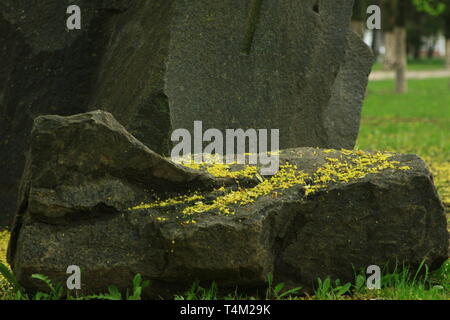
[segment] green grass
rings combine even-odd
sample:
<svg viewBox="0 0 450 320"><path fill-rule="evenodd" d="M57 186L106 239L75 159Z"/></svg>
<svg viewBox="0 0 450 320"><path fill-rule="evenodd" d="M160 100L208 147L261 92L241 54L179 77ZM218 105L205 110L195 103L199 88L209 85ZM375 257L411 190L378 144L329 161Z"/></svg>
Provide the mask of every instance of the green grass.
<svg viewBox="0 0 450 320"><path fill-rule="evenodd" d="M394 80L372 81L369 83L367 96L364 105L362 118L377 116L378 117L400 117L404 118L411 117L415 118L434 119L450 118L450 79L446 78L436 78L434 79L408 80L409 92L405 94L398 94L394 93Z"/></svg>
<svg viewBox="0 0 450 320"><path fill-rule="evenodd" d="M6 231L0 231L0 264L2 264L6 265L6 253L10 234ZM3 300L7 298L11 293L11 289L9 284L4 277L0 274L0 300Z"/></svg>
<svg viewBox="0 0 450 320"><path fill-rule="evenodd" d="M431 157L442 161L450 159L450 81L446 79L429 79L425 80L409 80L409 93L401 95L393 93L394 81L374 81L369 84L367 97L364 105L358 147L362 149L373 149L390 150L402 152L413 152L425 157Z"/></svg>
<svg viewBox="0 0 450 320"><path fill-rule="evenodd" d="M431 59L427 59L423 58L418 60L413 59L409 59L408 62L408 70L415 71L423 71L438 70L445 69L445 60L443 59L435 58ZM373 71L383 71L383 64L378 62L376 63L375 63L373 67Z"/></svg>
<svg viewBox="0 0 450 320"><path fill-rule="evenodd" d="M33 274L31 277L43 282L46 286L47 290L37 292L32 294L27 292L19 283L14 275L8 266L0 262L0 300L141 300L143 290L151 284L148 280L143 281L141 274L136 274L133 279L130 288L123 293L116 286L108 286L108 293L103 293L86 296L78 293L77 290L73 291L67 290L62 283L54 283L47 276L39 274Z"/></svg>
<svg viewBox="0 0 450 320"><path fill-rule="evenodd" d="M274 284L272 274L268 274L266 284L265 294L256 296L246 296L237 292L226 295L220 295L218 286L214 281L209 288L203 288L196 281L188 291L174 296L175 300L307 300L370 300L446 300L450 299L450 263L446 262L440 269L430 273L426 265L421 265L418 269L413 271L406 267L399 268L390 273L382 272L381 285L380 289L371 290L366 287L366 275L362 273L355 275L355 281L341 284L339 280L333 281L329 278L317 280L316 287L314 294L310 295L301 288L288 288L282 283ZM63 285L59 283L55 284L45 276L34 274L33 278L43 281L47 286L47 291L28 294L19 284L7 266L0 264L0 274L3 274L7 281L3 280L4 288L0 297L4 300L96 300L140 300L144 288L150 285L150 281L144 281L139 273L135 276L130 287L131 291L127 289L125 293L121 292L114 286L110 286L107 293L88 296L78 295L64 289Z"/></svg>
<svg viewBox="0 0 450 320"><path fill-rule="evenodd" d="M371 290L366 287L366 275L362 273L355 275L355 280L351 283L341 283L339 280L333 281L329 278L317 280L316 287L314 294L310 295L298 288L289 289L285 287L283 283L273 285L272 280L272 275L268 274L266 293L262 296L247 296L236 293L225 296L219 294L219 287L214 283L208 288L204 288L196 283L186 292L175 297L176 300L251 300L255 299L276 300L391 300L446 300L450 299L450 262L448 261L437 270L430 273L426 265L422 265L416 270L411 270L406 267L399 267L391 273L385 273L381 279L381 288L377 290Z"/></svg>

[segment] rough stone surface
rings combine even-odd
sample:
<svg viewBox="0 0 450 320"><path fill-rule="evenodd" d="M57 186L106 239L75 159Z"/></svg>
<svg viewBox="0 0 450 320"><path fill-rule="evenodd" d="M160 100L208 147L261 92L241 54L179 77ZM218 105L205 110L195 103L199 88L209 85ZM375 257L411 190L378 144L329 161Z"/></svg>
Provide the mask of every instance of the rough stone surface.
<svg viewBox="0 0 450 320"><path fill-rule="evenodd" d="M352 147L356 138L361 100L372 60L370 50L350 34L349 26L352 0L334 1L321 1L319 7L315 7L317 0L297 1L173 0L169 1L145 0L42 0L30 5L28 0L3 0L0 4L0 146L0 205L0 225L4 225L14 209L18 183L29 144L28 135L35 117L44 114L68 115L98 109L110 111L130 132L155 152L168 155L171 128L190 128L195 120L204 120L205 127L224 128L280 128L282 148L301 146ZM65 28L66 8L74 3L82 8L82 30L68 32Z"/></svg>
<svg viewBox="0 0 450 320"><path fill-rule="evenodd" d="M25 153L29 145L29 134L35 116L50 114L69 115L101 108L112 112L128 130L153 150L167 154L170 119L167 99L163 91L163 77L169 37L169 21L170 1L74 0L42 0L32 4L26 0L5 0L0 2L0 117L0 165L2 169L0 175L0 226L8 225L16 204L18 183L25 161ZM71 4L78 4L82 9L82 30L70 32L66 31L66 9Z"/></svg>
<svg viewBox="0 0 450 320"><path fill-rule="evenodd" d="M184 290L198 278L204 284L214 280L223 288L258 288L262 286L268 273L273 272L276 282L283 281L290 285L311 288L317 278L330 276L345 281L353 280L354 271L374 264L381 265L398 262L417 267L424 258L433 270L448 258L448 232L444 211L424 162L415 155L393 155L392 159L409 170L388 169L345 183L336 183L306 196L302 184L261 197L251 204L236 207L234 215L221 215L210 212L196 214L187 218L196 220L195 224L182 224L187 220L181 213L188 203L132 210L126 208L144 201L151 202L157 196L164 197L165 189L185 193L198 189L212 200L217 197L212 190L222 183L201 171L185 169L157 155L129 134L108 113L95 112L69 117L48 116L37 118L32 134L32 144L22 183L20 204L9 248L9 261L20 282L28 289L39 289L39 283L29 277L34 273L45 274L55 281L65 283L67 266L74 264L82 268L82 290L87 293L104 292L109 284L127 288L136 272L153 282L146 295L150 297L167 297ZM282 150L280 157L281 163L289 162L310 175L327 162L329 157L338 158L343 152L311 148Z"/></svg>
<svg viewBox="0 0 450 320"><path fill-rule="evenodd" d="M351 49L346 51L345 59L339 70L338 75L332 89L332 96L324 111L324 134L327 142L323 146L330 146L336 148L340 147L349 149L353 148L359 132L361 108L366 94L367 79L360 70L368 70L368 63L372 58L372 53L368 51L367 47L355 33L350 32L347 39Z"/></svg>
<svg viewBox="0 0 450 320"><path fill-rule="evenodd" d="M149 200L149 194L168 194L194 187L202 189L212 188L222 182L205 173L195 171L171 162L155 153L129 133L108 112L95 111L67 117L55 116L41 116L35 119L32 134L30 156L26 163L23 179L22 191L28 194L26 199L21 199L19 207L26 206L28 212L43 219L69 219L73 213L79 218L84 218L79 214L95 215L96 211L119 212L142 200Z"/></svg>
<svg viewBox="0 0 450 320"><path fill-rule="evenodd" d="M303 146L342 148L353 148L358 133L360 110L373 58L369 48L349 29L353 1L321 1L315 13L314 6L318 1L272 1L262 0L260 9L252 10L252 5L259 1L195 1L183 0L176 3L167 66L166 92L169 97L173 128L192 128L195 120L202 120L205 128L225 129L230 128L261 128L280 129L280 145L282 149ZM248 31L253 22L255 29L248 48ZM255 20L249 19L253 15L259 17Z"/></svg>

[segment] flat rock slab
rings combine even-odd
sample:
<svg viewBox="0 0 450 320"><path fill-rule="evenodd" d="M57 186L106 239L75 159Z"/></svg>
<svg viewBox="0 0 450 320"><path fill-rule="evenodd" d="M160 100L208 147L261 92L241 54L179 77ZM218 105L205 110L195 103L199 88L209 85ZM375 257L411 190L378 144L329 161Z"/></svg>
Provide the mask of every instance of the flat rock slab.
<svg viewBox="0 0 450 320"><path fill-rule="evenodd" d="M444 210L436 192L431 175L423 161L416 156L356 151L307 148L280 150L280 171L272 177L258 177L250 167L226 167L208 164L200 165L199 170L183 167L157 155L129 134L108 113L95 112L70 117L41 116L35 122L32 138L33 142L22 183L20 204L9 248L9 261L21 284L31 290L40 288L38 281L31 279L33 273L45 274L55 281L65 283L67 266L76 264L82 268L82 291L86 293L103 292L110 284L126 289L137 272L153 282L145 294L150 297L169 297L186 289L196 280L206 283L216 281L221 288L262 288L268 273L273 273L276 282L282 281L290 285L311 288L318 277L353 281L354 271L377 265L401 263L416 267L424 260L433 269L447 259L449 238ZM241 181L240 186L229 181L230 171Z"/></svg>

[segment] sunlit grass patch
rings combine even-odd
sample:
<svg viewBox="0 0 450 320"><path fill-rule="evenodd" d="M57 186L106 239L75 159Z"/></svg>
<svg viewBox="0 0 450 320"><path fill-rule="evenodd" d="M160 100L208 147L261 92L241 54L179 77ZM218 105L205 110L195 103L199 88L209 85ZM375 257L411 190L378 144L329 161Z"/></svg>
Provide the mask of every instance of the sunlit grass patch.
<svg viewBox="0 0 450 320"><path fill-rule="evenodd" d="M0 231L0 263L7 265L6 259L6 255L8 243L10 235L8 231ZM0 300L3 300L8 298L10 294L10 286L4 277L0 274Z"/></svg>
<svg viewBox="0 0 450 320"><path fill-rule="evenodd" d="M440 70L445 69L445 59L441 58L434 58L430 59L426 58L421 58L423 59L409 59L407 69L411 71L419 71ZM383 71L383 64L381 63L376 63L373 67L373 71Z"/></svg>
<svg viewBox="0 0 450 320"><path fill-rule="evenodd" d="M0 262L5 263L6 263L6 254L9 238L9 232L5 230L6 231L0 231Z"/></svg>
<svg viewBox="0 0 450 320"><path fill-rule="evenodd" d="M407 119L427 120L428 119L449 120L450 116L450 89L449 85L450 79L446 78L435 78L437 79L411 80L408 81L408 92L404 94L396 94L394 90L394 80L378 81L372 81L369 83L367 97L364 103L363 114L363 120L372 117L394 118Z"/></svg>
<svg viewBox="0 0 450 320"><path fill-rule="evenodd" d="M397 268L390 273L381 273L380 289L369 289L367 285L367 275L363 272L356 274L354 281L345 283L338 280L333 280L328 277L324 279L317 279L313 292L306 292L302 287L287 289L283 283L274 284L273 279L271 274L268 275L266 292L262 295L252 296L240 295L239 292L225 296L220 296L217 284L215 282L208 288L201 287L198 282L194 283L190 289L182 294L174 296L176 300L246 300L251 299L282 300L446 300L450 299L450 261L447 261L437 270L430 272L427 266L423 264L415 270L405 266Z"/></svg>

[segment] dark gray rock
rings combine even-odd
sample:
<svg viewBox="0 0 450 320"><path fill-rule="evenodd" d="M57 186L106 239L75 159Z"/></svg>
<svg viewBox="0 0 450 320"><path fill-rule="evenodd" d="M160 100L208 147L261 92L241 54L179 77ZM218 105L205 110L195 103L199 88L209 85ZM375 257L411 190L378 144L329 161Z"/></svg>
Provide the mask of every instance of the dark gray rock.
<svg viewBox="0 0 450 320"><path fill-rule="evenodd" d="M17 187L25 161L25 153L29 145L29 134L35 116L50 114L69 115L100 108L111 111L126 126L128 130L155 151L167 154L169 146L170 120L167 99L163 91L164 60L167 53L169 33L170 2L165 1L81 0L44 0L31 4L26 0L5 0L0 2L0 118L0 165L2 169L0 176L0 226L8 225L16 204ZM66 8L74 3L82 7L82 30L70 32L66 31Z"/></svg>
<svg viewBox="0 0 450 320"><path fill-rule="evenodd" d="M353 147L358 131L361 102L372 60L371 52L359 39L352 37L349 26L352 0L320 2L320 7L314 7L317 1L236 1L184 0L162 1L43 0L30 6L27 0L5 0L0 3L0 115L0 200L1 206L0 225L4 225L14 208L18 183L29 144L28 134L35 117L44 114L68 115L98 109L109 111L135 136L154 151L165 155L169 154L171 129L192 127L194 120L203 120L205 128L257 128L280 129L280 147L284 148L301 146L340 147ZM65 27L67 5L78 4L82 10L82 30L68 32Z"/></svg>
<svg viewBox="0 0 450 320"><path fill-rule="evenodd" d="M260 1L262 7L252 10L252 6L259 1L197 1L182 0L177 2L172 29L167 71L166 92L169 98L173 128L192 128L195 120L202 120L204 128L258 128L280 129L280 145L281 149L302 146L341 148L353 148L358 134L360 110L373 58L370 49L350 31L350 19L353 1L320 1L319 14L313 10L317 1ZM248 34L254 23L254 33ZM249 19L252 14L260 18Z"/></svg>
<svg viewBox="0 0 450 320"><path fill-rule="evenodd" d="M30 290L41 288L30 276L34 273L44 274L57 282L65 283L67 266L75 264L82 268L82 290L86 293L105 291L108 285L126 288L135 274L140 273L153 283L146 294L150 297L168 296L185 289L198 279L204 283L216 280L221 288L261 288L268 273L273 272L276 281L283 281L290 285L311 288L318 277L330 277L348 281L353 280L353 271L373 265L401 263L415 267L425 260L432 270L448 258L448 234L445 214L433 184L431 175L423 161L414 155L394 155L386 161L381 154L304 148L284 150L280 156L281 163L295 165L309 177L287 189L275 189L256 198L254 202L241 206L231 203L227 205L235 214L224 214L214 210L186 215L185 208L210 204L234 188L228 183L222 191L217 189L224 181L199 171L185 169L157 155L129 134L108 113L94 112L70 117L47 116L36 119L32 137L32 145L22 183L20 205L9 247L9 261L20 282ZM307 189L316 187L320 169L338 162L347 165L363 158L375 161L368 168L382 166L386 168L345 182L349 173L342 169L343 176L336 175L337 182L327 182L313 193L308 193ZM195 190L204 198L202 203L192 198L157 206L136 206L142 202L155 204L156 197L176 199L175 193L190 195Z"/></svg>
<svg viewBox="0 0 450 320"><path fill-rule="evenodd" d="M335 148L340 148L353 149L359 132L361 110L365 96L368 79L361 70L368 70L372 58L372 54L356 33L350 32L347 39L351 50L347 50L344 62L341 66L332 90L332 96L327 106L324 111L324 134L328 145Z"/></svg>
<svg viewBox="0 0 450 320"><path fill-rule="evenodd" d="M114 118L109 112L95 111L66 117L56 116L41 116L35 119L32 133L30 154L25 166L22 189L28 195L20 200L18 208L24 208L34 216L44 219L70 219L70 215L74 214L79 218L84 218L79 214L95 215L96 211L119 212L140 201L153 199L158 194L171 194L191 188L200 189L210 189L224 182L207 174L178 165L155 153L129 133Z"/></svg>

